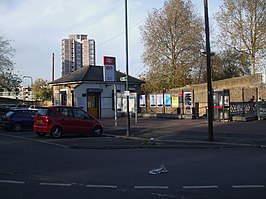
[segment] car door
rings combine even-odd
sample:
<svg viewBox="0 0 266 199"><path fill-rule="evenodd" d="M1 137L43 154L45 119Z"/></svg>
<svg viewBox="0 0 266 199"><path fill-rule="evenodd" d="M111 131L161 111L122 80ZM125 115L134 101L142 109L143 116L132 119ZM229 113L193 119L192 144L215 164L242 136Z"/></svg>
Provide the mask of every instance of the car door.
<svg viewBox="0 0 266 199"><path fill-rule="evenodd" d="M75 118L73 117L73 113L72 108L68 107L61 107L56 110L61 114L60 120L59 118L58 122L62 128L64 133L76 133L74 132L79 131L79 127L77 126L77 122Z"/></svg>
<svg viewBox="0 0 266 199"><path fill-rule="evenodd" d="M85 133L91 133L93 129L93 125L94 123L93 118L88 115L87 113L82 110L78 108L73 108L73 113L75 118L76 118L78 126L79 126L80 132Z"/></svg>
<svg viewBox="0 0 266 199"><path fill-rule="evenodd" d="M34 112L32 111L23 111L24 119L24 128L27 129L31 129L33 128L34 118Z"/></svg>
<svg viewBox="0 0 266 199"><path fill-rule="evenodd" d="M29 127L29 116L27 111L23 110L21 111L17 111L16 116L16 121L19 122L20 122L22 129L28 129Z"/></svg>

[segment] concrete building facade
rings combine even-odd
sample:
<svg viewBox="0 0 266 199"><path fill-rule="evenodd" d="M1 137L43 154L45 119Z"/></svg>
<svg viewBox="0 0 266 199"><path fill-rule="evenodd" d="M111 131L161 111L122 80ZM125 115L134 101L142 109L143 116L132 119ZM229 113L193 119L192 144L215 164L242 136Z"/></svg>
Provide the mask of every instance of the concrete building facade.
<svg viewBox="0 0 266 199"><path fill-rule="evenodd" d="M88 35L78 34L71 34L73 35L69 35L68 39L63 39L61 44L62 54L62 76L64 76L82 68L82 67L91 65L95 65L95 41L92 39L88 39Z"/></svg>

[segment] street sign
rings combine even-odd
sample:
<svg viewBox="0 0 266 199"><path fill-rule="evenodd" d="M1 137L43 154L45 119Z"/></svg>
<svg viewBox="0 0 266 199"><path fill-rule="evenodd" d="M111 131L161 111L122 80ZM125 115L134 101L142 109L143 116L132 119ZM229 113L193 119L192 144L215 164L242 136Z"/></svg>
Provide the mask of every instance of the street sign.
<svg viewBox="0 0 266 199"><path fill-rule="evenodd" d="M105 56L103 57L104 67L104 81L108 81L113 82L115 81L115 75L116 69L115 62L116 64L115 57L111 57Z"/></svg>
<svg viewBox="0 0 266 199"><path fill-rule="evenodd" d="M124 77L120 77L120 81L127 81L127 77L125 75Z"/></svg>

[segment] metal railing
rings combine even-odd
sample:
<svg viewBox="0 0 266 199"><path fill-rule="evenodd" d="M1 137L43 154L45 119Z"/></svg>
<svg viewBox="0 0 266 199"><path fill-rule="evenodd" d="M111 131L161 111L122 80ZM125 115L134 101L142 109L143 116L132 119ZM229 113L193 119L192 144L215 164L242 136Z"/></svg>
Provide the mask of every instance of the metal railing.
<svg viewBox="0 0 266 199"><path fill-rule="evenodd" d="M230 102L230 113L231 117L234 116L250 116L255 115L257 114L256 107L256 103L254 102Z"/></svg>

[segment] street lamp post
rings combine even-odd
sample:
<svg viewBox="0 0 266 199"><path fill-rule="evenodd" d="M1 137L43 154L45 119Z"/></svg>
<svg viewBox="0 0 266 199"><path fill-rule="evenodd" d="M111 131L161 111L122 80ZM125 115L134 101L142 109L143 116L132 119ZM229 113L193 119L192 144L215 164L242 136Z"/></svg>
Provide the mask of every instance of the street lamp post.
<svg viewBox="0 0 266 199"><path fill-rule="evenodd" d="M211 60L210 38L209 32L209 28L208 9L208 4L207 0L204 0L204 6L205 24L206 43L207 70L207 81L208 99L208 131L209 141L213 141L213 92L212 85Z"/></svg>
<svg viewBox="0 0 266 199"><path fill-rule="evenodd" d="M129 91L129 84L128 80L129 82L128 73L129 73L128 70L128 26L127 17L128 19L127 14L127 0L125 0L125 38L126 42L125 40L126 45L125 43L126 49L126 91ZM127 136L130 136L130 123L129 106L129 95L127 95Z"/></svg>

